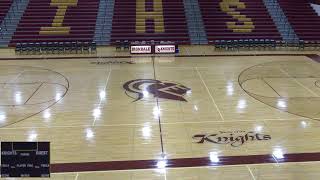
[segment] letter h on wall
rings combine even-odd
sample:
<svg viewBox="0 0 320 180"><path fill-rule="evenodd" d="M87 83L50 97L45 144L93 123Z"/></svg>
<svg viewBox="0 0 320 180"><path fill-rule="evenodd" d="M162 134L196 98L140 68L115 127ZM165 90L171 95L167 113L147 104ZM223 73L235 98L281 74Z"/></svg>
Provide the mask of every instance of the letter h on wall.
<svg viewBox="0 0 320 180"><path fill-rule="evenodd" d="M153 11L146 11L145 4L146 6L146 0L137 0L136 3L136 33L145 33L146 31L146 20L149 19L153 20L155 25L154 29L156 33L161 33L165 31L164 28L163 8L162 4L162 0L153 0Z"/></svg>

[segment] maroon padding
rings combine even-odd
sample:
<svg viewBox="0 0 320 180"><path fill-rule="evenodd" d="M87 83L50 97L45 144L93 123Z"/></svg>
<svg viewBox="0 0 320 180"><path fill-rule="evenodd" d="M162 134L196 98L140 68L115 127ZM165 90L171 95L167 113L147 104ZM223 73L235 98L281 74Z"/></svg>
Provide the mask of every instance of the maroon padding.
<svg viewBox="0 0 320 180"><path fill-rule="evenodd" d="M300 162L312 162L320 160L320 155L319 151L314 153L303 153L283 154L284 158L277 158L272 155L267 154L261 155L253 155L231 156L222 156L218 157L219 161L217 162L212 162L209 157L182 158L178 159L170 159L166 160L166 168L172 168L193 167L214 166L237 165L257 164L272 163L277 163ZM157 164L160 160L133 160L129 161L119 161L97 162L89 162L67 163L63 163L51 164L51 172L54 173L77 172L94 171L104 171L123 170L146 169L154 169L158 168Z"/></svg>

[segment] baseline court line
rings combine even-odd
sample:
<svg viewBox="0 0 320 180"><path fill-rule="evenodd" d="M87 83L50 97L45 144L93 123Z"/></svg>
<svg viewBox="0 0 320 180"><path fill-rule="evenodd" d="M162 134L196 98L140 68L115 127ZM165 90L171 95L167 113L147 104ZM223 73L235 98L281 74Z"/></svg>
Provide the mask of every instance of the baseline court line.
<svg viewBox="0 0 320 180"><path fill-rule="evenodd" d="M224 121L224 118L221 112L214 99L211 93L204 80L202 76L197 67L195 67L197 73L206 89L211 99L219 114L222 120Z"/></svg>

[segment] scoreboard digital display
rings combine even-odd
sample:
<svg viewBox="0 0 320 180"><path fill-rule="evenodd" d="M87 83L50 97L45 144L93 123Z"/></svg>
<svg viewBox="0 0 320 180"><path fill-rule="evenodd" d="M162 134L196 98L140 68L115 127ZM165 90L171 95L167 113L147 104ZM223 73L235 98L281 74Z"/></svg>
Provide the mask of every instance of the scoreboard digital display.
<svg viewBox="0 0 320 180"><path fill-rule="evenodd" d="M50 142L1 142L1 177L50 177Z"/></svg>

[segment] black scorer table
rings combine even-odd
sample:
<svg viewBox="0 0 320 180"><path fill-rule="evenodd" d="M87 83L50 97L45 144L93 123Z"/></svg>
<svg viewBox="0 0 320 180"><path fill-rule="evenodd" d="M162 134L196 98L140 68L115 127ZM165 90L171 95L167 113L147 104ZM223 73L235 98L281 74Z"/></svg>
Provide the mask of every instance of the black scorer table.
<svg viewBox="0 0 320 180"><path fill-rule="evenodd" d="M50 177L50 142L1 142L1 177Z"/></svg>

